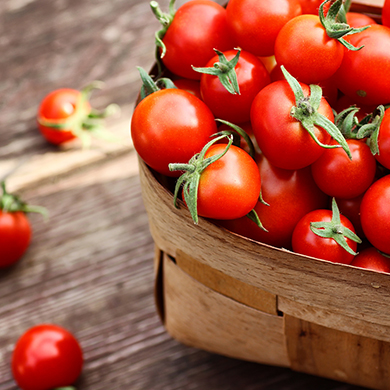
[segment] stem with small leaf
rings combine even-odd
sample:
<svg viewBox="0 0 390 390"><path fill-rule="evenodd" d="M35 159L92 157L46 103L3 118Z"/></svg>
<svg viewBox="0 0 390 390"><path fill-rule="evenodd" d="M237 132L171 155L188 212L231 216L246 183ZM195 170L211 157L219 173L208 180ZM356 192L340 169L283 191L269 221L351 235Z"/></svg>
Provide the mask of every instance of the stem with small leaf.
<svg viewBox="0 0 390 390"><path fill-rule="evenodd" d="M298 120L307 131L315 142L321 147L330 149L333 148L342 147L350 159L352 158L349 147L343 135L334 123L318 112L320 106L322 95L322 90L320 86L316 85L310 85L310 95L306 98L299 82L286 70L284 66L280 66L282 71L295 96L295 101L296 105L291 109L290 115ZM315 126L319 126L329 133L336 141L340 145L329 145L321 143L315 135Z"/></svg>
<svg viewBox="0 0 390 390"><path fill-rule="evenodd" d="M360 238L353 232L342 224L341 221L340 214L335 198L332 198L332 220L329 222L311 222L310 227L311 231L315 234L320 237L333 239L333 240L349 253L353 255L357 255L357 253L352 250L347 243L346 238L358 243L362 242Z"/></svg>

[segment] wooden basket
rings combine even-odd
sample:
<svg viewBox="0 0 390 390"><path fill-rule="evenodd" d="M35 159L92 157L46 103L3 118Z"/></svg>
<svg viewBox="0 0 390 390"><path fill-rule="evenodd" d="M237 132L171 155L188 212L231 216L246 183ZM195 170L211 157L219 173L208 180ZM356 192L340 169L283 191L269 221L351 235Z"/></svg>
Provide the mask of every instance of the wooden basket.
<svg viewBox="0 0 390 390"><path fill-rule="evenodd" d="M390 275L311 258L256 242L223 229L203 218L195 226L186 207L179 201L179 209L174 207L172 193L161 179L140 160L139 167L143 199L149 218L150 230L156 245L155 264L155 292L157 308L168 333L184 344L227 356L265 364L289 367L294 370L375 389L390 389ZM353 9L379 15L383 1L367 1Z"/></svg>

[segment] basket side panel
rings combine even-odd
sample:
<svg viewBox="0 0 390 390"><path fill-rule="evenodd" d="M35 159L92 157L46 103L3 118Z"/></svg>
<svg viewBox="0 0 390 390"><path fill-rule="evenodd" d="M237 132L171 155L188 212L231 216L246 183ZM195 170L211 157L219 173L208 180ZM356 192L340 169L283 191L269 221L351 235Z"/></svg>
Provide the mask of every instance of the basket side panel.
<svg viewBox="0 0 390 390"><path fill-rule="evenodd" d="M390 389L390 343L335 330L285 315L285 323L287 346L291 362L291 368L295 370L349 383L374 389Z"/></svg>
<svg viewBox="0 0 390 390"><path fill-rule="evenodd" d="M283 322L284 318L264 313L239 303L208 288L195 280L179 268L168 256L164 256L163 268L164 272L164 283L165 325L168 332L176 339L186 345L231 357L266 364L281 366L289 366L285 341Z"/></svg>

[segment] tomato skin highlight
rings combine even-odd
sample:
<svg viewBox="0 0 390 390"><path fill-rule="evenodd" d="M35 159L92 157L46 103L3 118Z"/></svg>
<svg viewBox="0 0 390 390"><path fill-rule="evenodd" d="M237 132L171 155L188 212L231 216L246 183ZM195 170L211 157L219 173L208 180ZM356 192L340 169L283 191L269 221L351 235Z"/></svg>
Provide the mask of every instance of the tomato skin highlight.
<svg viewBox="0 0 390 390"><path fill-rule="evenodd" d="M352 159L350 159L342 148L332 149L327 149L311 166L313 177L315 181L321 190L330 196L341 198L354 198L365 192L374 180L376 173L376 160L367 144L361 140L348 139L347 142L352 155ZM331 143L336 144L335 140Z"/></svg>
<svg viewBox="0 0 390 390"><path fill-rule="evenodd" d="M354 259L351 264L353 266L372 270L385 273L390 273L390 258L386 257L373 247L369 247L362 250Z"/></svg>
<svg viewBox="0 0 390 390"><path fill-rule="evenodd" d="M287 170L275 167L260 153L256 158L260 173L261 178L262 198L270 205L266 205L258 201L254 209L258 215L267 232L257 227L255 223L247 218L219 222L219 224L231 231L254 240L281 248L291 249L291 241L292 233L296 224L303 216L309 212L319 208L326 208L329 197L321 191L317 186L312 177L310 167L308 167L298 170Z"/></svg>
<svg viewBox="0 0 390 390"><path fill-rule="evenodd" d="M355 51L344 50L344 55L342 63L335 75L335 80L339 89L358 103L365 105L373 105L386 104L390 102L390 28L376 24L362 32L348 36L345 39L352 44L357 47L364 45L363 50Z"/></svg>
<svg viewBox="0 0 390 390"><path fill-rule="evenodd" d="M30 244L32 233L31 226L25 213L20 211L16 212L5 212L0 209L0 268L9 266L17 262L21 258L28 248Z"/></svg>
<svg viewBox="0 0 390 390"><path fill-rule="evenodd" d="M374 182L366 192L363 198L360 209L361 222L363 230L367 238L374 247L387 254L390 254L390 182L390 175L387 175Z"/></svg>
<svg viewBox="0 0 390 390"><path fill-rule="evenodd" d="M171 172L167 166L171 163L187 163L194 154L199 153L205 144L210 140L210 136L217 132L217 128L213 114L203 101L186 91L178 89L165 89L153 93L142 100L135 109L131 121L131 134L135 149L140 156L150 167L167 176L175 177L179 176L181 172Z"/></svg>
<svg viewBox="0 0 390 390"><path fill-rule="evenodd" d="M326 31L322 25L318 16L312 15L301 15L291 20L280 30L275 43L275 54L276 62L281 66L283 65L292 75L300 81L307 84L315 84L319 82L330 78L337 70L342 62L344 54L344 48L341 43L327 35Z"/></svg>
<svg viewBox="0 0 390 390"><path fill-rule="evenodd" d="M226 90L220 81L217 76L202 74L201 81L201 93L203 101L207 104L216 118L223 119L237 124L249 121L251 105L255 97L260 90L270 83L270 76L263 63L257 57L250 53L245 51L241 51L239 59L235 69L240 90L240 94L232 94ZM229 62L237 54L237 50L230 50L223 53ZM219 61L218 56L215 56L207 63L206 67L212 67L214 63Z"/></svg>
<svg viewBox="0 0 390 390"><path fill-rule="evenodd" d="M44 97L40 104L38 111L38 127L41 133L45 138L49 142L56 145L59 145L72 140L77 137L72 133L72 129L62 129L60 130L45 126L39 123L39 119L53 120L65 120L70 118L74 114L81 95L80 91L74 89L63 88L52 91ZM86 100L85 105L82 109L88 114L91 110L90 104Z"/></svg>
<svg viewBox="0 0 390 390"><path fill-rule="evenodd" d="M12 370L14 378L16 382L22 390L47 390L72 385L80 375L83 364L83 354L80 345L74 336L69 332L63 328L56 325L46 324L41 324L33 327L28 330L20 337L15 346L12 357Z"/></svg>
<svg viewBox="0 0 390 390"><path fill-rule="evenodd" d="M233 219L242 217L249 213L255 206L260 194L261 182L260 173L255 162L249 154L242 149L235 146L231 145L228 151L222 158L211 164L202 172L199 183L197 203L198 211L199 216L215 219ZM224 151L227 146L224 144L213 144L205 154L205 158L215 155Z"/></svg>
<svg viewBox="0 0 390 390"><path fill-rule="evenodd" d="M251 121L254 135L256 139L260 149L264 154L271 164L284 169L300 169L313 163L325 150L314 141L298 120L292 117L290 113L291 109L296 105L294 94L287 82L288 81L276 81L263 88L257 95L252 103L251 112ZM322 114L332 121L335 119L330 105L322 98L318 112ZM331 138L329 134L322 128L315 126L314 132L319 140L324 144L328 144ZM308 96L310 91L307 85L300 83L305 96Z"/></svg>
<svg viewBox="0 0 390 390"><path fill-rule="evenodd" d="M199 80L202 76L193 70L191 66L200 67L204 67L210 58L214 56L214 48L224 51L234 48L227 26L227 16L226 11L221 5L209 0L193 0L184 4L177 9L174 18L167 31L163 39L166 49L166 53L162 60L164 64L171 72L182 77Z"/></svg>
<svg viewBox="0 0 390 390"><path fill-rule="evenodd" d="M283 25L291 19L301 14L302 10L298 0L230 0L227 5L227 16L228 24L231 34L236 46L240 47L244 50L248 51L255 55L264 57L273 55L276 37Z"/></svg>
<svg viewBox="0 0 390 390"><path fill-rule="evenodd" d="M350 264L354 258L354 255L350 254L335 241L331 238L326 238L320 237L311 231L310 226L310 222L330 222L332 219L332 210L320 209L311 212L305 215L297 224L294 230L292 238L292 247L294 252L305 255L337 263L346 264ZM355 233L352 223L344 216L340 215L342 225L348 228ZM347 238L346 239L348 245L355 253L357 248L357 243Z"/></svg>

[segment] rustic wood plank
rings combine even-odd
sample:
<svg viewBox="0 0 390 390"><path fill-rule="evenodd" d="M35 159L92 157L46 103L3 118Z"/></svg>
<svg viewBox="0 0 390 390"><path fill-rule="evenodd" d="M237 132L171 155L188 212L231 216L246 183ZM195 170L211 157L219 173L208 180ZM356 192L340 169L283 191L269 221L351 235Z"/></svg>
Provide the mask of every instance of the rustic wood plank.
<svg viewBox="0 0 390 390"><path fill-rule="evenodd" d="M351 383L355 383L375 389L384 390L390 388L390 343L385 342L365 337L357 336L347 332L342 332L311 323L286 315L285 320L285 328L287 336L287 345L292 367L297 370L305 372L316 373L322 376Z"/></svg>
<svg viewBox="0 0 390 390"><path fill-rule="evenodd" d="M275 315L270 315L241 304L208 288L188 275L177 266L169 257L165 255L163 266L163 285L165 320L165 325L169 333L174 337L185 344L229 356L246 360L281 366L289 366L289 362L285 343L283 318Z"/></svg>

